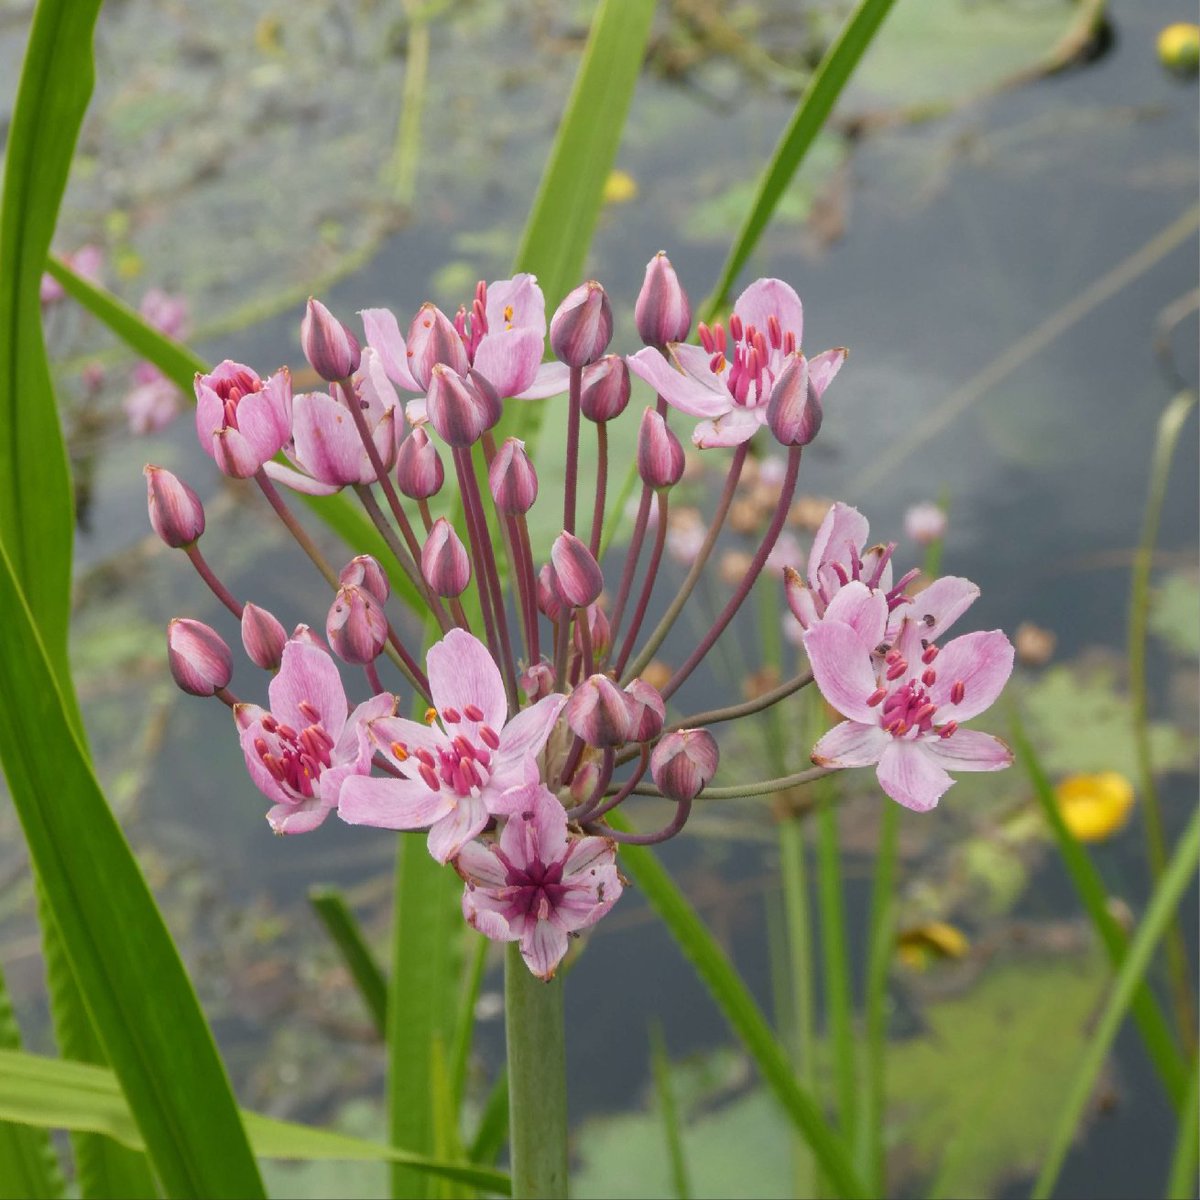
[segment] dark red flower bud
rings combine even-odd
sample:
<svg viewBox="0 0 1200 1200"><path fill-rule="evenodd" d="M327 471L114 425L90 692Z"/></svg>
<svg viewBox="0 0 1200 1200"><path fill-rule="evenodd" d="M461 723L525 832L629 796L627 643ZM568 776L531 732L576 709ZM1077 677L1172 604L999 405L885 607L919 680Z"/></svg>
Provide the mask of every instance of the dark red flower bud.
<svg viewBox="0 0 1200 1200"><path fill-rule="evenodd" d="M358 369L360 362L360 346L353 333L320 302L310 297L301 326L301 342L304 353L311 366L325 380L335 382L347 378Z"/></svg>
<svg viewBox="0 0 1200 1200"><path fill-rule="evenodd" d="M816 391L811 385L807 360L801 353L795 353L789 357L772 390L767 409L767 423L772 433L781 444L788 446L805 446L817 436L822 423L822 406Z"/></svg>
<svg viewBox="0 0 1200 1200"><path fill-rule="evenodd" d="M568 725L574 733L589 745L604 748L614 748L622 745L628 740L634 716L629 697L606 675L595 674L579 685L572 693L564 709Z"/></svg>
<svg viewBox="0 0 1200 1200"><path fill-rule="evenodd" d="M470 564L467 552L453 527L445 517L435 521L422 550L421 559L422 573L434 592L445 599L459 596L468 586L471 576Z"/></svg>
<svg viewBox="0 0 1200 1200"><path fill-rule="evenodd" d="M581 397L581 413L595 423L608 422L621 414L628 404L631 390L630 371L625 361L620 355L607 355L588 366L583 370Z"/></svg>
<svg viewBox="0 0 1200 1200"><path fill-rule="evenodd" d="M437 494L444 483L444 469L436 449L423 426L419 425L414 427L399 448L396 469L396 477L399 488L408 497L418 500L425 500Z"/></svg>
<svg viewBox="0 0 1200 1200"><path fill-rule="evenodd" d="M665 253L659 252L647 265L644 281L635 306L635 320L639 335L648 346L663 348L667 343L685 341L690 330L691 310L687 295Z"/></svg>
<svg viewBox="0 0 1200 1200"><path fill-rule="evenodd" d="M665 796L677 801L689 801L698 796L716 772L719 756L717 745L711 734L702 729L678 730L663 738L655 748L651 756L651 772L655 783Z"/></svg>
<svg viewBox="0 0 1200 1200"><path fill-rule="evenodd" d="M195 492L172 473L164 468L148 464L144 468L147 485L149 515L152 526L163 541L174 549L192 544L203 534L205 527L205 516L202 504Z"/></svg>
<svg viewBox="0 0 1200 1200"><path fill-rule="evenodd" d="M167 629L168 663L174 680L183 691L196 696L211 696L228 685L232 676L232 654L227 644L210 626L192 619L175 618L169 622Z"/></svg>
<svg viewBox="0 0 1200 1200"><path fill-rule="evenodd" d="M590 550L580 539L565 531L556 538L551 551L551 560L554 568L558 593L565 603L575 608L584 608L596 601L603 589L603 578L601 570Z"/></svg>
<svg viewBox="0 0 1200 1200"><path fill-rule="evenodd" d="M326 633L331 649L345 662L361 665L373 662L382 651L387 639L388 622L381 602L366 588L354 586L343 586L339 590L329 611L326 626Z"/></svg>
<svg viewBox="0 0 1200 1200"><path fill-rule="evenodd" d="M267 610L251 603L245 603L241 621L241 635L244 648L251 661L264 670L277 670L280 666L284 647L287 641L286 631L276 617Z"/></svg>
<svg viewBox="0 0 1200 1200"><path fill-rule="evenodd" d="M534 467L524 448L525 443L515 438L508 438L500 448L489 467L489 486L498 511L512 515L523 514L529 511L536 499L538 492L538 481Z"/></svg>
<svg viewBox="0 0 1200 1200"><path fill-rule="evenodd" d="M656 489L673 487L682 476L685 463L684 451L678 439L655 410L648 408L644 412L638 436L637 455L637 465L640 477L649 486Z"/></svg>
<svg viewBox="0 0 1200 1200"><path fill-rule="evenodd" d="M390 582L386 572L378 561L368 553L353 557L339 573L339 583L344 586L360 586L371 592L381 604L386 602L390 595Z"/></svg>
<svg viewBox="0 0 1200 1200"><path fill-rule="evenodd" d="M665 720L665 704L659 691L643 679L637 677L624 689L636 714L630 732L630 741L647 742L657 737L662 730Z"/></svg>
<svg viewBox="0 0 1200 1200"><path fill-rule="evenodd" d="M557 358L571 367L582 367L599 359L605 352L612 336L613 320L610 303L604 289L598 282L589 281L570 292L560 305L551 320L549 332L552 349Z"/></svg>

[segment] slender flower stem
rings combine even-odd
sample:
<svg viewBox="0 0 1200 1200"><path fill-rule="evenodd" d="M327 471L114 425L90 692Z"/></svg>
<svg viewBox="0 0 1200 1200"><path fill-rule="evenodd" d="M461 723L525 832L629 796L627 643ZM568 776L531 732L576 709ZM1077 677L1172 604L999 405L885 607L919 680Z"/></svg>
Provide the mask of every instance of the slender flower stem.
<svg viewBox="0 0 1200 1200"><path fill-rule="evenodd" d="M432 591L418 565L401 543L370 489L367 485L355 485L354 490L372 522L386 542L396 561L422 596L444 633L452 627L452 622L441 601Z"/></svg>
<svg viewBox="0 0 1200 1200"><path fill-rule="evenodd" d="M558 618L555 622L554 651L554 669L557 689L562 690L567 686L567 671L570 643L570 627L573 611L564 603Z"/></svg>
<svg viewBox="0 0 1200 1200"><path fill-rule="evenodd" d="M582 738L576 735L573 739L559 774L558 787L568 784L579 764L586 746Z"/></svg>
<svg viewBox="0 0 1200 1200"><path fill-rule="evenodd" d="M650 747L644 743L640 748L639 763L628 780L623 784L613 797L601 803L589 802L589 810L579 813L577 818L580 822L587 821L596 821L621 804L634 790L644 775L649 763ZM606 791L608 785L607 780L604 786Z"/></svg>
<svg viewBox="0 0 1200 1200"><path fill-rule="evenodd" d="M649 845L661 843L678 834L683 828L690 814L692 804L691 800L677 802L675 815L670 823L659 831L647 834L636 834L593 824L585 827L587 832L606 836L620 843L636 845Z"/></svg>
<svg viewBox="0 0 1200 1200"><path fill-rule="evenodd" d="M232 710L241 702L238 697L227 688L218 688L213 694L223 703Z"/></svg>
<svg viewBox="0 0 1200 1200"><path fill-rule="evenodd" d="M615 761L615 752L611 749L604 749L600 771L596 784L588 797L575 808L567 810L568 820L576 822L582 826L584 823L595 819L594 814L601 804L612 777Z"/></svg>
<svg viewBox="0 0 1200 1200"><path fill-rule="evenodd" d="M608 468L608 448L607 423L602 421L596 424L597 446L597 467L596 492L593 511L591 534L589 544L590 551L598 560L605 512Z"/></svg>
<svg viewBox="0 0 1200 1200"><path fill-rule="evenodd" d="M185 553L199 574L218 600L226 606L240 622L244 607L221 582L209 566L198 547L198 543L194 542L183 547Z"/></svg>
<svg viewBox="0 0 1200 1200"><path fill-rule="evenodd" d="M432 513L427 499L422 499L417 502L419 511L423 526L427 535L431 532L433 523Z"/></svg>
<svg viewBox="0 0 1200 1200"><path fill-rule="evenodd" d="M524 626L526 646L530 665L537 663L540 659L539 627L536 594L536 581L526 519L523 515L506 517L514 551L515 565L514 570Z"/></svg>
<svg viewBox="0 0 1200 1200"><path fill-rule="evenodd" d="M399 636L389 622L387 634L388 642L385 651L408 681L425 701L430 701L430 694L428 680L423 670L407 650Z"/></svg>
<svg viewBox="0 0 1200 1200"><path fill-rule="evenodd" d="M629 547L628 546L616 603L614 607L610 623L612 643L615 647L620 625L631 590L648 523L650 507L653 497L653 489L644 483Z"/></svg>
<svg viewBox="0 0 1200 1200"><path fill-rule="evenodd" d="M419 561L421 548L402 505L400 498L385 466L368 428L352 380L344 379L340 384L346 399L346 406L350 412L369 459L398 526L414 560Z"/></svg>
<svg viewBox="0 0 1200 1200"><path fill-rule="evenodd" d="M814 767L785 776L747 784L716 787L707 786L701 795L706 799L731 799L769 794L786 790L799 785L810 783L831 773L838 768L824 768ZM640 785L633 788L629 794L660 797L664 794L654 785Z"/></svg>
<svg viewBox="0 0 1200 1200"><path fill-rule="evenodd" d="M560 1200L568 1194L566 1063L562 976L544 982L532 975L521 956L518 943L508 944L505 959L505 1018L509 1096L512 1195L520 1200Z"/></svg>
<svg viewBox="0 0 1200 1200"><path fill-rule="evenodd" d="M626 678L630 679L641 673L659 647L682 610L700 578L718 538L734 496L748 450L748 444L744 443L738 446L731 461L727 478L707 535L678 593L655 629L627 672ZM786 516L786 504L782 510Z"/></svg>
<svg viewBox="0 0 1200 1200"><path fill-rule="evenodd" d="M383 686L374 662L364 664L364 672L374 695L379 695L383 693L387 690Z"/></svg>
<svg viewBox="0 0 1200 1200"><path fill-rule="evenodd" d="M801 447L789 447L785 477L781 487L779 501L763 541L741 583L709 631L671 678L662 690L664 700L669 699L705 656L735 615L756 581L781 532L787 517L796 485L802 454Z"/></svg>
<svg viewBox="0 0 1200 1200"><path fill-rule="evenodd" d="M563 527L566 532L575 534L575 522L581 411L582 367L569 367L569 404L564 491L564 514Z"/></svg>
<svg viewBox="0 0 1200 1200"><path fill-rule="evenodd" d="M253 477L276 514L332 588L336 590L339 586L338 577L305 530L296 519L263 469L261 467Z"/></svg>
<svg viewBox="0 0 1200 1200"><path fill-rule="evenodd" d="M678 730L720 723L751 715L769 708L811 683L813 679L812 672L806 670L758 697L736 705L706 711L688 716L665 727L662 731L664 735Z"/></svg>
<svg viewBox="0 0 1200 1200"><path fill-rule="evenodd" d="M668 528L669 493L665 488L657 491L658 511L655 540L637 604L614 669L619 677L624 669L645 617L663 554Z"/></svg>
<svg viewBox="0 0 1200 1200"><path fill-rule="evenodd" d="M581 648L581 660L582 678L588 678L594 673L595 665L591 633L586 609L578 609L576 613L576 627L580 634Z"/></svg>

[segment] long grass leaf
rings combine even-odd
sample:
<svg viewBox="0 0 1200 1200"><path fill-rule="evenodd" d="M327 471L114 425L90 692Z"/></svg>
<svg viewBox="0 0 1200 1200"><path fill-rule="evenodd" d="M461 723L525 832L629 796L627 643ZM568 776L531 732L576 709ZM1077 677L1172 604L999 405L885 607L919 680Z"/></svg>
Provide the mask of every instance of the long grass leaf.
<svg viewBox="0 0 1200 1200"><path fill-rule="evenodd" d="M496 1161L507 1139L508 1129L508 1083L506 1071L502 1070L489 1093L468 1153L472 1162L487 1165Z"/></svg>
<svg viewBox="0 0 1200 1200"><path fill-rule="evenodd" d="M673 1196L678 1200L690 1200L691 1190L683 1144L681 1124L671 1078L671 1069L661 1025L656 1021L650 1025L650 1041L652 1073L669 1161Z"/></svg>
<svg viewBox="0 0 1200 1200"><path fill-rule="evenodd" d="M715 287L702 308L708 320L725 305L735 280L752 253L796 171L826 120L842 90L895 0L861 0L815 72L760 179L754 200L733 244Z"/></svg>
<svg viewBox="0 0 1200 1200"><path fill-rule="evenodd" d="M1051 1141L1044 1165L1033 1190L1034 1200L1046 1200L1052 1192L1073 1137L1078 1128L1114 1040L1151 963L1158 944L1174 919L1185 890L1191 885L1200 855L1200 813L1194 812L1154 893L1147 911L1129 946L1101 1015L1094 1030Z"/></svg>
<svg viewBox="0 0 1200 1200"><path fill-rule="evenodd" d="M1080 899L1114 967L1119 967L1126 952L1127 938L1108 908L1108 894L1102 879L1084 848L1066 826L1051 784L1026 735L1015 709L1012 714L1012 732L1014 748L1033 785L1034 792ZM1181 1106L1186 1086L1186 1076L1184 1064L1158 1001L1149 987L1143 983L1134 995L1132 1014L1150 1057L1176 1110Z"/></svg>
<svg viewBox="0 0 1200 1200"><path fill-rule="evenodd" d="M113 1073L104 1068L20 1052L0 1051L0 1117L26 1123L30 1127L53 1129L87 1129L106 1135L133 1149L143 1148L142 1136ZM309 1161L401 1161L418 1171L504 1195L511 1191L506 1173L463 1162L441 1161L375 1142L242 1110L241 1115L255 1153L261 1157Z"/></svg>
<svg viewBox="0 0 1200 1200"><path fill-rule="evenodd" d="M468 939L470 946L466 959L465 975L448 1057L448 1068L456 1117L460 1115L465 1092L477 1009L491 943L481 935L471 935Z"/></svg>
<svg viewBox="0 0 1200 1200"><path fill-rule="evenodd" d="M1176 1146L1169 1171L1166 1192L1167 1200L1190 1200L1195 1195L1198 1163L1200 1156L1200 1057L1196 1057L1193 1064L1185 1102L1179 1120Z"/></svg>
<svg viewBox="0 0 1200 1200"><path fill-rule="evenodd" d="M787 1056L741 978L712 935L649 848L623 844L621 852L622 863L693 965L734 1031L756 1063L765 1082L807 1140L820 1165L842 1197L861 1197L869 1195L853 1164L845 1141L831 1128L813 1097L797 1083Z"/></svg>
<svg viewBox="0 0 1200 1200"><path fill-rule="evenodd" d="M310 888L308 900L337 947L381 1038L386 1036L387 982L383 971L363 936L359 925L340 891L331 887Z"/></svg>
<svg viewBox="0 0 1200 1200"><path fill-rule="evenodd" d="M4 544L0 543L0 690L10 701L0 706L0 756L35 869L76 979L108 1058L126 1094L160 1181L171 1196L257 1197L263 1190L221 1061L177 951L136 862L94 778L88 758L73 731L55 675Z"/></svg>

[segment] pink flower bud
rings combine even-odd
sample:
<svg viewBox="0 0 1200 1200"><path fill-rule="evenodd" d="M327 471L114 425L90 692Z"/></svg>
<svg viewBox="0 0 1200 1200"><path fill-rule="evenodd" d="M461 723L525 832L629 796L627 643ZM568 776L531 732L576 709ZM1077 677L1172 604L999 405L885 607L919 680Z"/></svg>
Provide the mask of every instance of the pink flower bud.
<svg viewBox="0 0 1200 1200"><path fill-rule="evenodd" d="M551 320L549 332L552 349L557 358L571 367L582 367L599 359L604 353L612 337L613 321L610 303L602 286L594 281L589 281L570 292L560 305Z"/></svg>
<svg viewBox="0 0 1200 1200"><path fill-rule="evenodd" d="M559 590L557 576L552 563L547 563L539 570L537 582L537 605L540 612L553 622L559 620L563 611L563 599Z"/></svg>
<svg viewBox="0 0 1200 1200"><path fill-rule="evenodd" d="M614 748L623 745L628 739L634 717L629 699L613 681L605 675L595 674L579 685L572 693L564 709L568 725L574 733L589 745L602 748Z"/></svg>
<svg viewBox="0 0 1200 1200"><path fill-rule="evenodd" d="M584 612L593 655L596 660L602 659L611 646L611 632L610 623L603 609L598 604L590 604ZM583 641L581 621L577 621L573 631L574 644L579 651L583 652Z"/></svg>
<svg viewBox="0 0 1200 1200"><path fill-rule="evenodd" d="M382 651L387 639L388 623L382 604L374 595L363 587L343 586L339 590L327 616L326 633L331 649L345 662L360 665L373 662Z"/></svg>
<svg viewBox="0 0 1200 1200"><path fill-rule="evenodd" d="M538 493L538 481L534 467L524 448L524 442L514 438L508 438L498 451L489 468L489 483L491 492L498 511L514 515L527 513L535 501Z"/></svg>
<svg viewBox="0 0 1200 1200"><path fill-rule="evenodd" d="M327 650L326 645L311 627L303 622L295 627L291 639L315 646L323 650Z"/></svg>
<svg viewBox="0 0 1200 1200"><path fill-rule="evenodd" d="M381 604L386 602L390 595L390 583L387 574L379 562L371 555L364 554L353 557L339 573L339 583L344 586L360 586L372 593Z"/></svg>
<svg viewBox="0 0 1200 1200"><path fill-rule="evenodd" d="M651 772L655 783L665 796L677 801L690 801L700 794L716 772L719 756L716 742L705 729L678 730L663 738L655 748L651 756Z"/></svg>
<svg viewBox="0 0 1200 1200"><path fill-rule="evenodd" d="M634 718L629 737L631 741L646 742L655 739L662 730L665 720L665 704L658 690L641 678L636 678L624 689L634 711Z"/></svg>
<svg viewBox="0 0 1200 1200"><path fill-rule="evenodd" d="M451 446L464 448L473 445L492 424L489 401L472 381L454 373L450 367L440 363L433 367L426 398L427 417L441 437Z"/></svg>
<svg viewBox="0 0 1200 1200"><path fill-rule="evenodd" d="M678 482L683 473L685 462L683 449L678 439L655 410L647 408L644 412L638 435L637 454L637 465L640 476L645 484L656 489L672 487Z"/></svg>
<svg viewBox="0 0 1200 1200"><path fill-rule="evenodd" d="M660 251L647 265L643 284L635 306L635 322L640 337L646 345L661 348L668 343L685 341L690 330L691 316L690 303L666 254Z"/></svg>
<svg viewBox="0 0 1200 1200"><path fill-rule="evenodd" d="M817 436L822 422L822 408L819 397L810 382L808 362L801 353L789 355L786 365L774 384L767 408L767 423L772 433L781 444L789 446L805 446Z"/></svg>
<svg viewBox="0 0 1200 1200"><path fill-rule="evenodd" d="M444 481L444 469L440 458L423 425L416 425L399 448L396 470L397 483L401 491L411 499L424 500L439 493Z"/></svg>
<svg viewBox="0 0 1200 1200"><path fill-rule="evenodd" d="M421 565L423 575L435 593L444 598L458 597L467 587L471 577L470 564L466 549L449 521L440 517L433 525L421 553Z"/></svg>
<svg viewBox="0 0 1200 1200"><path fill-rule="evenodd" d="M555 572L558 593L565 603L575 608L584 608L596 601L603 589L603 578L600 567L589 549L580 539L565 531L556 538L551 550L551 559Z"/></svg>
<svg viewBox="0 0 1200 1200"><path fill-rule="evenodd" d="M409 370L416 382L423 388L428 389L436 365L443 364L454 374L461 377L467 373L470 365L462 338L450 320L434 304L426 303L418 312L411 325L407 345L407 359Z"/></svg>
<svg viewBox="0 0 1200 1200"><path fill-rule="evenodd" d="M232 675L232 654L227 644L210 626L195 620L176 618L169 622L167 629L168 663L174 680L183 691L196 696L211 696L228 685Z"/></svg>
<svg viewBox="0 0 1200 1200"><path fill-rule="evenodd" d="M203 534L205 527L205 516L202 504L195 492L168 470L148 463L144 468L147 486L149 517L154 530L169 547L177 548L191 545Z"/></svg>
<svg viewBox="0 0 1200 1200"><path fill-rule="evenodd" d="M620 355L606 355L584 369L582 378L581 413L595 423L608 422L621 414L628 404L631 390L630 371L625 361Z"/></svg>
<svg viewBox="0 0 1200 1200"><path fill-rule="evenodd" d="M519 682L522 690L531 702L535 702L553 693L555 677L552 667L547 661L543 660L527 667L520 675Z"/></svg>
<svg viewBox="0 0 1200 1200"><path fill-rule="evenodd" d="M245 603L241 621L241 635L244 648L251 661L264 670L277 670L281 664L283 649L287 641L286 631L276 617L268 611L251 603Z"/></svg>
<svg viewBox="0 0 1200 1200"><path fill-rule="evenodd" d="M784 567L785 595L788 605L796 619L805 630L809 628L819 620L820 614L811 592L798 572L792 567Z"/></svg>
<svg viewBox="0 0 1200 1200"><path fill-rule="evenodd" d="M325 380L334 382L347 378L358 369L360 362L360 346L353 333L320 302L310 297L301 326L301 344L306 358L315 371Z"/></svg>
<svg viewBox="0 0 1200 1200"><path fill-rule="evenodd" d="M578 806L583 804L589 800L599 781L600 772L596 762L589 761L581 764L575 771L568 786L568 793L573 804Z"/></svg>

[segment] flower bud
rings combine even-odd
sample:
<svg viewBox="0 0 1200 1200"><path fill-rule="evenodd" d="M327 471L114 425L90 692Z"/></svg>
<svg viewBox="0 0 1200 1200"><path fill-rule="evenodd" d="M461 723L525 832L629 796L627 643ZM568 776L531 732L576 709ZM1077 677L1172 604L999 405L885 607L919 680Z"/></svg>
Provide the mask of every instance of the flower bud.
<svg viewBox="0 0 1200 1200"><path fill-rule="evenodd" d="M643 284L635 305L635 322L640 337L646 345L661 348L668 343L685 341L690 330L691 316L690 303L666 254L660 251L648 262Z"/></svg>
<svg viewBox="0 0 1200 1200"><path fill-rule="evenodd" d="M339 584L346 586L360 586L372 593L383 605L390 596L390 582L385 571L379 562L371 555L363 554L355 557L349 561L339 574Z"/></svg>
<svg viewBox="0 0 1200 1200"><path fill-rule="evenodd" d="M508 438L496 454L489 468L489 486L498 511L511 515L524 514L531 508L538 494L538 481L534 467L524 448L524 442L514 438Z"/></svg>
<svg viewBox="0 0 1200 1200"><path fill-rule="evenodd" d="M685 462L683 449L678 439L666 424L662 416L653 409L647 408L644 413L638 435L637 454L638 472L644 483L653 488L660 489L674 486L682 476Z"/></svg>
<svg viewBox="0 0 1200 1200"><path fill-rule="evenodd" d="M535 702L553 693L555 677L552 666L545 659L529 666L522 672L519 678L519 683L523 691L531 702Z"/></svg>
<svg viewBox="0 0 1200 1200"><path fill-rule="evenodd" d="M767 423L772 433L781 444L788 446L805 446L817 436L822 422L822 408L819 397L810 382L808 363L802 354L797 353L789 356L787 363L775 382L767 407Z"/></svg>
<svg viewBox="0 0 1200 1200"><path fill-rule="evenodd" d="M414 380L423 388L428 389L436 365L443 364L460 377L466 374L470 365L462 338L450 320L434 304L426 303L419 311L411 324L407 345L407 363Z"/></svg>
<svg viewBox="0 0 1200 1200"><path fill-rule="evenodd" d="M251 661L264 670L277 670L281 664L283 649L287 641L286 631L276 617L268 611L251 603L245 603L241 620L241 635L244 648Z"/></svg>
<svg viewBox="0 0 1200 1200"><path fill-rule="evenodd" d="M579 806L587 802L591 797L599 781L600 773L597 764L593 761L588 761L579 765L572 776L568 788L568 794L574 806Z"/></svg>
<svg viewBox="0 0 1200 1200"><path fill-rule="evenodd" d="M715 739L704 729L677 730L663 738L655 748L651 756L651 772L655 783L665 796L676 801L690 801L700 794L716 772L719 756Z"/></svg>
<svg viewBox="0 0 1200 1200"><path fill-rule="evenodd" d="M232 675L232 654L224 640L208 625L192 619L176 618L169 622L167 629L168 659L170 670L176 683L183 691L196 696L211 696L228 685Z"/></svg>
<svg viewBox="0 0 1200 1200"><path fill-rule="evenodd" d="M613 321L610 303L602 285L590 280L571 291L560 305L551 320L549 332L552 349L556 357L569 366L579 368L595 361L603 355L612 337Z"/></svg>
<svg viewBox="0 0 1200 1200"><path fill-rule="evenodd" d="M458 597L467 587L471 577L470 562L465 548L453 527L447 519L439 518L433 525L421 553L421 566L424 577L435 593L444 598Z"/></svg>
<svg viewBox="0 0 1200 1200"><path fill-rule="evenodd" d="M451 446L463 448L472 446L492 424L488 401L470 381L458 375L444 364L439 363L433 367L426 398L428 418L441 437Z"/></svg>
<svg viewBox="0 0 1200 1200"><path fill-rule="evenodd" d="M581 411L584 416L596 423L608 422L621 414L628 404L631 390L630 371L625 361L620 355L606 355L584 369L582 378Z"/></svg>
<svg viewBox="0 0 1200 1200"><path fill-rule="evenodd" d="M558 587L557 575L552 563L547 563L539 570L537 582L537 606L540 612L553 622L561 617L564 603Z"/></svg>
<svg viewBox="0 0 1200 1200"><path fill-rule="evenodd" d="M143 468L147 483L149 518L154 529L168 547L177 548L191 545L203 534L205 527L205 516L202 504L195 492L167 469L148 464Z"/></svg>
<svg viewBox="0 0 1200 1200"><path fill-rule="evenodd" d="M347 378L358 369L360 362L360 346L353 333L320 302L310 297L301 326L301 341L304 354L313 369L326 381L334 382Z"/></svg>
<svg viewBox="0 0 1200 1200"><path fill-rule="evenodd" d="M790 566L784 568L785 596L789 607L802 628L806 630L818 621L820 616L812 593L796 570Z"/></svg>
<svg viewBox="0 0 1200 1200"><path fill-rule="evenodd" d="M382 651L387 639L388 623L382 604L370 591L358 586L341 586L327 616L326 633L330 647L345 662L361 665L373 662Z"/></svg>
<svg viewBox="0 0 1200 1200"><path fill-rule="evenodd" d="M565 603L575 608L584 608L596 601L603 589L603 578L600 567L589 549L580 539L565 531L556 538L551 550L551 559L555 573L558 593Z"/></svg>
<svg viewBox="0 0 1200 1200"><path fill-rule="evenodd" d="M290 640L299 641L327 651L326 645L311 627L304 623L299 623L294 630Z"/></svg>
<svg viewBox="0 0 1200 1200"><path fill-rule="evenodd" d="M629 736L631 741L646 742L655 739L662 730L665 720L665 704L658 690L641 678L635 678L625 689L625 694L629 697L634 717Z"/></svg>
<svg viewBox="0 0 1200 1200"><path fill-rule="evenodd" d="M416 425L400 446L397 459L396 476L399 489L411 499L422 500L428 499L439 492L444 482L444 469L440 458L423 425Z"/></svg>
<svg viewBox="0 0 1200 1200"><path fill-rule="evenodd" d="M586 619L592 653L596 662L603 658L611 646L611 632L610 623L603 609L598 604L589 604L584 612L583 617L575 624L573 632L574 643L579 652L583 652L582 620Z"/></svg>
<svg viewBox="0 0 1200 1200"><path fill-rule="evenodd" d="M601 748L614 748L623 745L628 739L634 716L629 699L609 677L601 674L593 674L573 691L564 708L567 722L572 731L589 745Z"/></svg>

